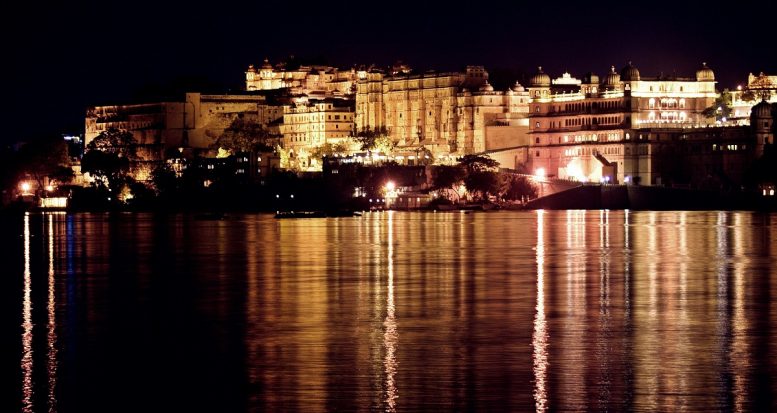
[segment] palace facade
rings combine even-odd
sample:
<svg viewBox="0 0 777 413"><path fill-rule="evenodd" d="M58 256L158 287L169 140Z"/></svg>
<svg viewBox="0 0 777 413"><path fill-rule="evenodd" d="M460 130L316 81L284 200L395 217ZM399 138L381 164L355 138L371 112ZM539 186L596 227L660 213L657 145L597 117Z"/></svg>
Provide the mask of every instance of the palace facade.
<svg viewBox="0 0 777 413"><path fill-rule="evenodd" d="M770 103L777 103L777 76L771 75L767 75L762 72L759 75L749 74L747 83L744 87L739 86L736 91L730 92L731 96L731 121L741 124L749 124L751 110L755 105L764 100Z"/></svg>
<svg viewBox="0 0 777 413"><path fill-rule="evenodd" d="M299 100L292 106L284 106L283 123L279 126L283 137L283 148L298 151L302 149L309 150L325 144L333 144L343 142L348 138L353 136L354 118L353 101L338 99L312 100Z"/></svg>
<svg viewBox="0 0 777 413"><path fill-rule="evenodd" d="M715 89L714 72L705 64L691 77L684 78L667 76L643 77L635 66L630 63L617 73L614 67L601 79L591 72L582 79L577 79L566 73L554 81L541 69L532 77L529 92L532 99L529 116L531 140L529 158L532 170L542 170L551 177L584 181L639 182L646 184L661 184L661 180L650 160L653 140L661 139L661 131L686 131L714 127L714 122L701 113L713 104L718 95Z"/></svg>
<svg viewBox="0 0 777 413"><path fill-rule="evenodd" d="M290 94L325 97L326 96L341 96L352 95L357 78L356 69L341 70L335 67L325 66L314 66L302 65L293 69L287 69L285 63L273 66L266 58L261 67L257 68L250 64L245 73L247 91L288 89Z"/></svg>
<svg viewBox="0 0 777 413"><path fill-rule="evenodd" d="M400 147L425 147L436 155L455 153L460 154L482 152L487 149L487 126L527 128L529 93L519 85L504 92L495 91L488 81L488 74L482 66L468 66L466 72L410 74L405 71L394 71L390 76L376 70L360 72L356 88L356 131L386 127L391 139Z"/></svg>

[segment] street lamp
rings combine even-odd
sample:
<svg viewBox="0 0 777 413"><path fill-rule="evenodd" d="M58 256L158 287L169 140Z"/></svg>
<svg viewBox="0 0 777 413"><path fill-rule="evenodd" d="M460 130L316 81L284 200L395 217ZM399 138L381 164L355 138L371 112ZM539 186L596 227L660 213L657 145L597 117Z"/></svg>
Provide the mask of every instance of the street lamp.
<svg viewBox="0 0 777 413"><path fill-rule="evenodd" d="M384 199L386 207L390 208L393 201L397 198L396 185L393 181L388 181L384 187L384 192L385 194Z"/></svg>
<svg viewBox="0 0 777 413"><path fill-rule="evenodd" d="M20 185L20 189L22 190L22 195L29 195L32 193L30 192L32 187L30 183L26 181L22 181Z"/></svg>

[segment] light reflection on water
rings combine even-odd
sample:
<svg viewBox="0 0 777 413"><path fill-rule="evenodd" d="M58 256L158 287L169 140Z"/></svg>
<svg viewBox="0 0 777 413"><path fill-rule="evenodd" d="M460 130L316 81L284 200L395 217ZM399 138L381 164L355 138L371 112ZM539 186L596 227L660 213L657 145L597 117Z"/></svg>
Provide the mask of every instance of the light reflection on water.
<svg viewBox="0 0 777 413"><path fill-rule="evenodd" d="M183 215L25 215L9 242L21 243L20 290L21 374L19 403L23 410L69 411L147 409L151 402L160 409L253 411L578 410L742 410L775 408L775 399L777 292L772 215L727 212L537 211L472 214L382 212L349 219L276 220L264 215L248 215L222 221L198 221ZM46 311L33 311L34 300L47 301Z"/></svg>
<svg viewBox="0 0 777 413"><path fill-rule="evenodd" d="M30 217L26 213L24 217L23 238L24 249L23 294L22 323L22 348L21 369L23 374L22 383L22 410L25 412L33 412L33 350L32 346L33 334L32 307L31 271L30 248Z"/></svg>
<svg viewBox="0 0 777 413"><path fill-rule="evenodd" d="M533 345L533 358L534 378L535 385L534 392L534 396L537 412L543 412L547 410L547 397L546 386L548 362L547 357L547 340L546 323L544 301L545 294L544 289L544 257L545 253L544 236L544 221L545 211L541 210L537 212L537 237L536 249L537 295L536 314L534 322Z"/></svg>

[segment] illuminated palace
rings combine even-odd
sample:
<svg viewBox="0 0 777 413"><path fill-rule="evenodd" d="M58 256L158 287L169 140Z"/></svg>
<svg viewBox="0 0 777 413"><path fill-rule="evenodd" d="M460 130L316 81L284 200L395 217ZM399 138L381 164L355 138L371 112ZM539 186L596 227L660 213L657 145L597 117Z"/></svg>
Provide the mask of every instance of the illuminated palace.
<svg viewBox="0 0 777 413"><path fill-rule="evenodd" d="M291 94L312 96L316 95L337 96L352 95L357 76L355 69L343 70L328 66L313 66L301 65L293 69L288 68L284 62L274 66L265 58L263 65L258 69L250 64L245 74L247 91L283 89L287 88Z"/></svg>
<svg viewBox="0 0 777 413"><path fill-rule="evenodd" d="M488 74L482 66L468 66L465 73L445 73L429 72L422 74L411 74L408 69L394 70L389 76L378 70L358 72L356 99L356 131L385 127L393 141L400 147L424 147L432 151L436 156L452 153L461 154L488 151L490 142L496 142L501 148L503 138L509 135L517 140L520 135L525 136L528 126L527 118L529 98L528 92L520 85L504 92L495 91L488 81ZM490 140L489 131L494 139ZM513 146L519 145L514 141Z"/></svg>
<svg viewBox="0 0 777 413"><path fill-rule="evenodd" d="M603 79L591 73L579 80L566 73L560 78L553 80L540 69L532 78L529 90L532 100L530 108L530 163L533 170L542 169L549 175L564 179L661 184L660 174L651 160L652 150L663 131L689 132L715 123L701 114L704 109L714 104L716 97L714 72L704 64L692 79L662 76L651 78L642 77L638 69L630 63L618 73L613 66Z"/></svg>
<svg viewBox="0 0 777 413"><path fill-rule="evenodd" d="M777 103L777 76L771 75L767 75L762 72L758 75L749 74L747 83L744 87L738 86L736 91L731 91L731 120L741 124L749 124L749 116L753 107L759 102L764 100L770 103Z"/></svg>
<svg viewBox="0 0 777 413"><path fill-rule="evenodd" d="M353 136L354 114L352 101L341 99L310 100L298 98L293 106L284 106L283 123L279 126L283 137L283 147L293 151L303 149L308 150L326 144L332 144L345 143L348 138Z"/></svg>

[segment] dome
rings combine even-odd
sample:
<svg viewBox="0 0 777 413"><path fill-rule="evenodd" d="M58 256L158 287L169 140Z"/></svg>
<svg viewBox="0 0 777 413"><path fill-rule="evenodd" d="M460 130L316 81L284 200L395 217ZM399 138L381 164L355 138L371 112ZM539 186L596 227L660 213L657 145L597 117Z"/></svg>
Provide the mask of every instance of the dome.
<svg viewBox="0 0 777 413"><path fill-rule="evenodd" d="M247 71L250 72L256 72L256 70L253 64L250 64Z"/></svg>
<svg viewBox="0 0 777 413"><path fill-rule="evenodd" d="M484 85L479 88L479 91L484 92L493 92L494 90L493 86L492 86L486 81Z"/></svg>
<svg viewBox="0 0 777 413"><path fill-rule="evenodd" d="M771 113L772 109L771 104L764 100L754 106L751 111L751 117L763 119L772 117Z"/></svg>
<svg viewBox="0 0 777 413"><path fill-rule="evenodd" d="M470 90L467 88L463 88L461 92L464 96L471 96Z"/></svg>
<svg viewBox="0 0 777 413"><path fill-rule="evenodd" d="M517 80L512 90L515 92L524 92L525 90L525 89Z"/></svg>
<svg viewBox="0 0 777 413"><path fill-rule="evenodd" d="M629 61L627 65L621 70L621 80L626 81L640 81L640 74L638 69Z"/></svg>
<svg viewBox="0 0 777 413"><path fill-rule="evenodd" d="M584 76L583 83L588 84L599 84L600 81L599 76L592 72L589 72Z"/></svg>
<svg viewBox="0 0 777 413"><path fill-rule="evenodd" d="M273 68L271 64L270 64L268 59L266 58L265 57L262 67L262 69L271 69Z"/></svg>
<svg viewBox="0 0 777 413"><path fill-rule="evenodd" d="M714 72L707 66L705 61L701 69L697 70L696 75L697 81L714 81L715 79Z"/></svg>
<svg viewBox="0 0 777 413"><path fill-rule="evenodd" d="M550 76L543 72L541 66L540 66L537 73L530 79L530 85L533 87L548 87L551 85L551 81Z"/></svg>
<svg viewBox="0 0 777 413"><path fill-rule="evenodd" d="M608 86L618 86L620 82L620 75L615 71L615 67L611 65L611 70L607 75L605 78L605 85Z"/></svg>

